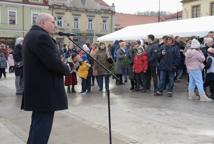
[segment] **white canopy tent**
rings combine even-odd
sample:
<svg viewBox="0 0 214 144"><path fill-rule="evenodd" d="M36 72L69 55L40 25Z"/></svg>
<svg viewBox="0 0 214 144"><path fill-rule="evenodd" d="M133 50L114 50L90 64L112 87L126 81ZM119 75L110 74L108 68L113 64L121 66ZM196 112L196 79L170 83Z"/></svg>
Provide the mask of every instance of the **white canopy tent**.
<svg viewBox="0 0 214 144"><path fill-rule="evenodd" d="M106 41L125 40L137 40L148 37L147 36L147 35L152 34L156 36L154 37L160 38L165 35L171 35L183 37L200 36L200 37L205 36L208 32L213 30L214 32L214 24L212 23L214 20L214 16L208 16L206 17L202 17L198 18L188 19L173 21L162 22L158 23L146 24L141 25L129 26L117 31L98 38L98 41Z"/></svg>

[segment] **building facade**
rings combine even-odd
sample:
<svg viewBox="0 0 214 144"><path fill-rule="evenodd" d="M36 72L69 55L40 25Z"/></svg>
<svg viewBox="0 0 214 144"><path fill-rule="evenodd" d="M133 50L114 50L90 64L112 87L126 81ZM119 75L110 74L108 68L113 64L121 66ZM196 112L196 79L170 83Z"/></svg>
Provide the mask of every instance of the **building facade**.
<svg viewBox="0 0 214 144"><path fill-rule="evenodd" d="M47 12L49 11L48 2L47 0L1 0L0 3L0 43L4 43L5 44L10 46L8 47L13 47L14 45L15 39L18 37L24 37L31 27L35 22L36 16L41 12Z"/></svg>
<svg viewBox="0 0 214 144"><path fill-rule="evenodd" d="M73 37L75 42L81 45L86 42L92 42L96 41L97 37L110 33L114 31L114 19L115 9L114 5L110 6L106 4L103 0L0 0L0 43L3 43L13 48L16 37L24 37L31 27L31 26L35 24L35 19L39 13L44 12L51 13L55 18L57 27L59 31L70 33L74 33L78 36ZM69 44L70 43L67 38L55 35L56 40L61 46L65 43Z"/></svg>
<svg viewBox="0 0 214 144"><path fill-rule="evenodd" d="M106 4L103 0L49 0L49 9L51 14L54 15L58 29L59 31L76 34L77 36L74 37L74 41L81 46L82 46L83 43L87 42L91 43L96 41L97 37L99 37L109 33L113 32L114 28L114 19L115 9L114 5L110 6ZM70 42L64 37L56 36L56 39L59 43L61 45L64 43L70 44Z"/></svg>
<svg viewBox="0 0 214 144"><path fill-rule="evenodd" d="M186 18L194 18L198 17L209 16L214 15L214 0L184 0L182 1L183 5L183 16L184 20Z"/></svg>

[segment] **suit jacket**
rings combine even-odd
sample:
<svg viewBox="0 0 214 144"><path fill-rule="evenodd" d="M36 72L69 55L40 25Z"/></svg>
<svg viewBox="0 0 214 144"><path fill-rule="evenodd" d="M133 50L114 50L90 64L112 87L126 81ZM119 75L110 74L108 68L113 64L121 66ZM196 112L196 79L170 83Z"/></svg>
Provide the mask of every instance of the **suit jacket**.
<svg viewBox="0 0 214 144"><path fill-rule="evenodd" d="M69 74L69 70L68 66L61 61L60 53L57 48L56 43L47 32L38 26L33 26L26 36L23 43L23 51L24 65L23 69L24 73L24 91L21 108L28 111L51 111L67 109L68 107L67 97L65 92L63 78L64 75Z"/></svg>

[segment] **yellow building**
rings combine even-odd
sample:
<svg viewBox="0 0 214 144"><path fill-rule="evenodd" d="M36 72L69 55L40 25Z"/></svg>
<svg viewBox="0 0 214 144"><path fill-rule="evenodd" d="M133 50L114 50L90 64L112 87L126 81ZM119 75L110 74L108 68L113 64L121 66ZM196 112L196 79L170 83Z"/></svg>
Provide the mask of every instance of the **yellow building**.
<svg viewBox="0 0 214 144"><path fill-rule="evenodd" d="M59 31L61 31L69 33L74 33L77 35L74 39L76 43L80 44L82 46L83 43L88 42L92 43L92 42L96 41L97 37L110 33L114 30L114 21L115 9L114 5L110 6L107 4L102 0L49 0L49 7L51 12L55 17L57 26ZM62 37L56 36L56 40L62 45L64 43L70 44L66 38Z"/></svg>
<svg viewBox="0 0 214 144"><path fill-rule="evenodd" d="M184 0L182 1L183 5L183 19L188 18L194 18L198 17L214 15L214 0Z"/></svg>
<svg viewBox="0 0 214 144"><path fill-rule="evenodd" d="M41 12L49 12L48 1L46 0L1 0L0 3L0 43L4 43L10 46L11 47L15 46L14 45L15 38L22 36L22 37L28 32L31 27L35 22L36 16Z"/></svg>

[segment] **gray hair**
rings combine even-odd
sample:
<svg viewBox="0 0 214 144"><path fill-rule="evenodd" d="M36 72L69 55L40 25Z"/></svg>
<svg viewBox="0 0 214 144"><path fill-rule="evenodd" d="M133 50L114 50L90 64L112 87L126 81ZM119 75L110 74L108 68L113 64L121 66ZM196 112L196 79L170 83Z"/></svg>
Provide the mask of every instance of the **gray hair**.
<svg viewBox="0 0 214 144"><path fill-rule="evenodd" d="M38 15L36 19L36 25L40 25L40 24L48 19L51 19L49 18L53 16L52 15L48 13L42 13L38 14Z"/></svg>
<svg viewBox="0 0 214 144"><path fill-rule="evenodd" d="M17 39L16 37L15 46L19 44L22 44L24 39L23 37L18 37Z"/></svg>

